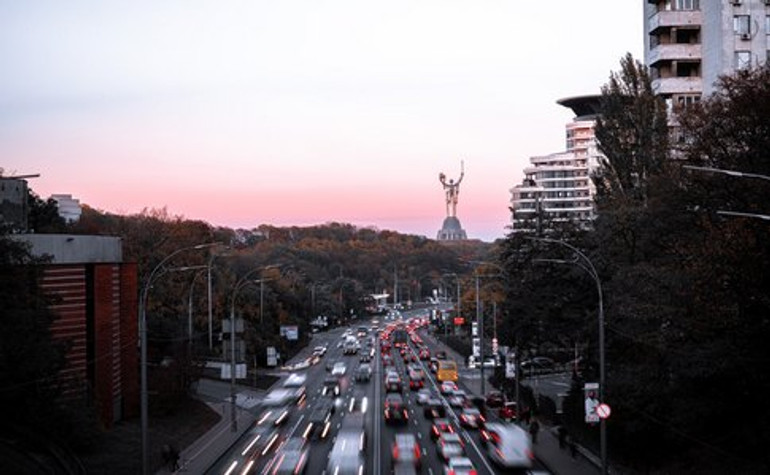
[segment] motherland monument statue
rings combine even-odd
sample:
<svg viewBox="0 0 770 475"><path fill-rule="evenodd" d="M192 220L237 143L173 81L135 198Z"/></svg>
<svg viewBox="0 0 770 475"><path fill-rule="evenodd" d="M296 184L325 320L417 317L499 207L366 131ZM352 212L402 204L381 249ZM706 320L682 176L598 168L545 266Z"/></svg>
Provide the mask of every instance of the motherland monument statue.
<svg viewBox="0 0 770 475"><path fill-rule="evenodd" d="M442 229L438 231L437 239L442 241L455 240L463 240L467 239L466 233L463 229L457 216L457 206L459 199L459 188L464 176L464 162L461 160L461 173L456 183L452 178L447 182L446 176L442 171L439 175L439 179L445 192L446 210L446 217L443 223Z"/></svg>

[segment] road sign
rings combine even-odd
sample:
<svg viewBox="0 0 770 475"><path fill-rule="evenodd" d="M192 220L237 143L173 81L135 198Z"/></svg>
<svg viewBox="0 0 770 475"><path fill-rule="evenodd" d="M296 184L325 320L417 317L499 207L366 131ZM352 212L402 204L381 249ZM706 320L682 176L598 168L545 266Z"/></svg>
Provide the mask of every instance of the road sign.
<svg viewBox="0 0 770 475"><path fill-rule="evenodd" d="M597 412L597 408L600 403L597 396L599 384L594 382L584 384L584 393L585 399L584 403L585 407L585 422L593 424L594 423L599 423L600 417Z"/></svg>
<svg viewBox="0 0 770 475"><path fill-rule="evenodd" d="M464 324L464 318L462 317L454 317L454 324L458 326Z"/></svg>
<svg viewBox="0 0 770 475"><path fill-rule="evenodd" d="M478 338L473 338L472 341L472 353L475 359L478 359L480 356L480 346L481 348L480 339Z"/></svg>
<svg viewBox="0 0 770 475"><path fill-rule="evenodd" d="M477 337L478 335L478 324L477 322L473 322L471 323L472 327L472 332L471 332L473 337Z"/></svg>
<svg viewBox="0 0 770 475"><path fill-rule="evenodd" d="M600 403L596 408L596 413L600 419L606 419L610 416L611 412L611 409L609 405L604 403Z"/></svg>

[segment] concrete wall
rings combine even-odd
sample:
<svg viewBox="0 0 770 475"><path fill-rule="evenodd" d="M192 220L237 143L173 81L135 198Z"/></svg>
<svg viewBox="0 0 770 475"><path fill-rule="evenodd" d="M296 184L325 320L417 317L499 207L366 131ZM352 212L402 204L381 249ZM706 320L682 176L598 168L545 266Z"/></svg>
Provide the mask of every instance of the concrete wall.
<svg viewBox="0 0 770 475"><path fill-rule="evenodd" d="M31 244L32 248L32 254L37 256L48 255L53 257L53 264L113 263L122 262L122 247L121 238L112 236L74 235L50 234L21 234L19 235L11 235L12 238Z"/></svg>

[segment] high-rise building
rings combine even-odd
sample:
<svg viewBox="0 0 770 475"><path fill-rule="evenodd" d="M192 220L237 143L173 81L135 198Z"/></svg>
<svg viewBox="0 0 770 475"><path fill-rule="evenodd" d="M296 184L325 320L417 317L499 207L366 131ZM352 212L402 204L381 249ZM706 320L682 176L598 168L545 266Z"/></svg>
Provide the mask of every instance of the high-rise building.
<svg viewBox="0 0 770 475"><path fill-rule="evenodd" d="M57 202L58 210L58 214L68 223L77 222L80 218L82 211L79 200L75 199L69 194L53 194L50 198Z"/></svg>
<svg viewBox="0 0 770 475"><path fill-rule="evenodd" d="M646 0L644 7L644 22L645 64L649 67L655 93L664 98L670 109L677 105L684 106L712 93L719 76L729 74L737 70L767 63L770 56L770 0Z"/></svg>
<svg viewBox="0 0 770 475"><path fill-rule="evenodd" d="M600 95L590 95L563 99L556 102L573 110L576 115L572 121L566 125L566 150L548 155L530 157L531 166L524 169L524 178L522 183L511 188L512 232L535 232L544 231L550 223L570 221L580 226L589 226L595 216L594 200L595 188L590 175L598 167L600 154L596 144L594 129L600 105Z"/></svg>

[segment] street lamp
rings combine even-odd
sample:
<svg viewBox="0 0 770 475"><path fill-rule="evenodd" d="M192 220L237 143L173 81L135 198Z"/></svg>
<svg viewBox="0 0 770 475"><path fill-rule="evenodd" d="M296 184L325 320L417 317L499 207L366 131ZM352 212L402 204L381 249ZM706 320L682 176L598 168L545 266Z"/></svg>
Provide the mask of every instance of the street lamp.
<svg viewBox="0 0 770 475"><path fill-rule="evenodd" d="M594 280L597 288L598 298L599 342L600 371L599 394L599 398L600 402L604 403L605 379L605 346L603 296L601 282L598 273L591 260L577 248L563 241L549 238L542 238L530 237L528 239L549 243L557 244L566 247L576 254L575 259L571 261L555 259L539 259L540 262L550 262L562 264L572 264L576 265L588 273ZM606 429L606 422L604 418L600 418L600 442L602 473L607 475L607 452ZM583 263L579 262L578 258L582 259Z"/></svg>
<svg viewBox="0 0 770 475"><path fill-rule="evenodd" d="M709 167L705 167L686 165L681 166L686 169L698 171L709 172L723 174L736 177L749 178L755 178L770 181L770 176L759 174L742 172L733 170L722 169Z"/></svg>
<svg viewBox="0 0 770 475"><path fill-rule="evenodd" d="M146 310L149 293L153 280L167 262L180 253L192 250L199 250L219 245L221 243L207 243L181 248L169 254L158 263L150 273L142 288L139 301L140 359L140 411L141 427L142 449L142 471L144 475L149 475L150 471L148 418L148 393L147 370L147 323Z"/></svg>
<svg viewBox="0 0 770 475"><path fill-rule="evenodd" d="M753 178L770 181L770 176L759 174L736 171L709 167L701 167L697 166L683 165L683 168L691 170L716 173L723 174L735 177L749 178ZM725 211L719 210L715 212L719 215L752 218L770 221L770 215L752 213L731 211Z"/></svg>
<svg viewBox="0 0 770 475"><path fill-rule="evenodd" d="M485 261L471 261L480 265L492 266L497 268L502 272L495 274L484 274L480 275L478 272L478 267L474 270L475 278L476 308L476 320L478 323L478 327L480 342L480 348L479 352L480 360L481 392L483 396L485 392L484 359L484 329L483 312L481 312L479 280L480 277L497 277L504 274L504 269L500 266L491 262Z"/></svg>
<svg viewBox="0 0 770 475"><path fill-rule="evenodd" d="M231 392L231 432L237 432L236 403L236 369L235 346L235 315L234 311L237 294L239 290L247 285L258 282L262 283L265 279L253 280L249 280L250 276L259 271L263 271L269 268L280 267L277 265L271 265L255 268L248 272L237 281L235 285L231 296L230 317L230 321L231 339L230 343L231 349ZM262 287L261 285L260 298L260 320L262 319ZM262 325L262 321L260 321L260 327Z"/></svg>

